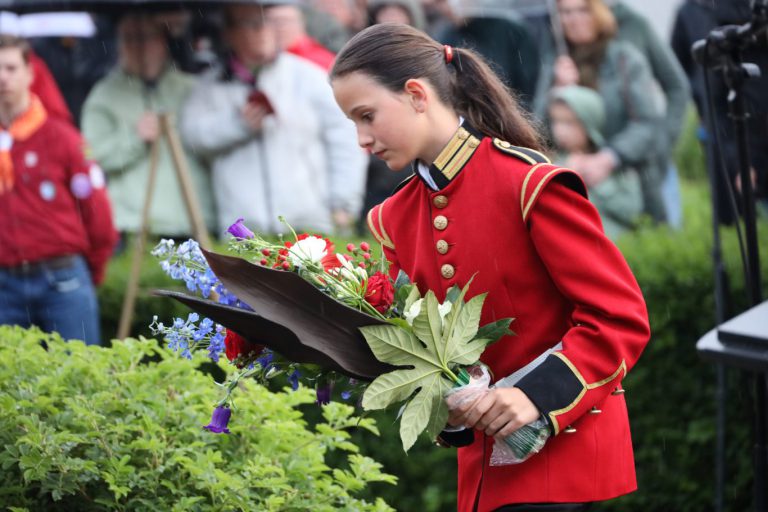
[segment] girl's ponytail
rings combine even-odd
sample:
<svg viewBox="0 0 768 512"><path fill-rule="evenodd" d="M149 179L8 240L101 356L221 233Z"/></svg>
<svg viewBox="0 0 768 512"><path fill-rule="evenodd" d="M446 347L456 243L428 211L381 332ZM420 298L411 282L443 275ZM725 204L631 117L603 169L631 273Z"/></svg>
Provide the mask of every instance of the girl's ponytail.
<svg viewBox="0 0 768 512"><path fill-rule="evenodd" d="M528 114L521 109L514 93L507 88L490 67L476 52L466 49L453 48L454 56L452 62L455 71L454 96L455 100L454 107L471 125L487 135L505 140L516 146L521 146L540 151L544 151L544 143Z"/></svg>
<svg viewBox="0 0 768 512"><path fill-rule="evenodd" d="M480 56L471 50L445 47L413 27L396 24L378 24L365 29L352 38L340 51L330 72L331 80L355 72L362 72L394 92L402 92L406 81L412 78L422 78L428 80L443 103L451 107L471 125L489 137L497 137L515 145L542 151L544 145L528 116L524 114L514 96Z"/></svg>

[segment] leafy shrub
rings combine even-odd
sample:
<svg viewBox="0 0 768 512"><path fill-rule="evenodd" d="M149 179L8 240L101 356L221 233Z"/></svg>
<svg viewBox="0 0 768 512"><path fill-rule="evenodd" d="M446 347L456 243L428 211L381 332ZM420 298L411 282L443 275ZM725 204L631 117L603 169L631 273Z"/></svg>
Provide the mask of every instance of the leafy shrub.
<svg viewBox="0 0 768 512"><path fill-rule="evenodd" d="M381 472L380 463L359 454L347 431L357 426L376 434L374 421L352 417L353 408L336 402L322 408L322 417L310 431L299 408L316 400L313 391L305 389L275 393L251 384L240 395L231 435L213 435L202 429L219 394L208 378L195 369L196 362L178 358L159 348L155 341L128 339L109 348L87 347L79 342L64 343L58 336L3 325L0 330L0 503L3 509L67 511L130 510L218 511L227 510L366 510L392 510L381 498L369 503L354 496L373 481L394 482L394 477ZM333 451L345 453L343 466L332 468L326 464L326 456Z"/></svg>

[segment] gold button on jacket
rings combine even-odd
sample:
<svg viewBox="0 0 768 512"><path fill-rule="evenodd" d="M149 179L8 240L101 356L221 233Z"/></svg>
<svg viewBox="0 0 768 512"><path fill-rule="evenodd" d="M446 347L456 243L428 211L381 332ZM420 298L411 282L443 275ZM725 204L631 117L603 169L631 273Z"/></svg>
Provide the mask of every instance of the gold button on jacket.
<svg viewBox="0 0 768 512"><path fill-rule="evenodd" d="M441 239L437 241L436 245L436 249L438 253L442 254L446 254L447 253L449 249L449 245L446 241Z"/></svg>
<svg viewBox="0 0 768 512"><path fill-rule="evenodd" d="M446 217L441 215L439 215L434 219L433 223L434 227L439 230L445 230L448 224L448 221Z"/></svg>
<svg viewBox="0 0 768 512"><path fill-rule="evenodd" d="M455 269L452 265L448 264L444 264L441 268L441 273L444 278L449 279L453 277L455 273Z"/></svg>
<svg viewBox="0 0 768 512"><path fill-rule="evenodd" d="M448 198L443 195L439 195L433 198L433 202L434 206L440 209L444 208L446 207L448 203Z"/></svg>

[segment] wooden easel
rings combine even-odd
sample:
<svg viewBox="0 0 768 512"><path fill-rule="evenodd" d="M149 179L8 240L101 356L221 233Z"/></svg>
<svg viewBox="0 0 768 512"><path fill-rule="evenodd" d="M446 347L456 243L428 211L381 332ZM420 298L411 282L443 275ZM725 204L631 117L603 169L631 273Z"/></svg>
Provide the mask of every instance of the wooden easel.
<svg viewBox="0 0 768 512"><path fill-rule="evenodd" d="M186 158L180 140L173 124L171 113L158 113L160 128L160 134L152 143L149 150L150 159L149 164L149 171L140 227L134 241L132 262L117 333L117 339L123 339L129 335L135 309L136 300L138 293L141 267L145 251L145 247L152 201L154 193L159 157L160 145L164 138L169 146L177 178L180 186L193 235L202 248L210 248L211 244L208 232L200 212L200 204L192 183Z"/></svg>

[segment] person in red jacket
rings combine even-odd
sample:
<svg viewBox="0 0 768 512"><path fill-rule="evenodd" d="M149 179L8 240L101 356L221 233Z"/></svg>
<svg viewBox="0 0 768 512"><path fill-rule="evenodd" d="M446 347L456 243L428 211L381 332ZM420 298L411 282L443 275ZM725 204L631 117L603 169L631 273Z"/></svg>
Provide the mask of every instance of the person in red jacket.
<svg viewBox="0 0 768 512"><path fill-rule="evenodd" d="M265 11L266 19L274 28L278 46L282 50L303 58L319 66L325 71L329 71L335 58L334 53L323 46L306 32L306 25L303 13L297 2L288 0L274 0L274 3L268 4Z"/></svg>
<svg viewBox="0 0 768 512"><path fill-rule="evenodd" d="M32 68L33 78L30 88L31 92L39 98L47 112L49 116L54 117L73 124L74 122L65 100L50 70L44 60L37 56L34 52L30 52L29 57L29 61Z"/></svg>
<svg viewBox="0 0 768 512"><path fill-rule="evenodd" d="M501 81L475 52L442 45L406 25L382 24L363 30L340 51L330 76L337 102L357 126L359 143L397 170L413 162L414 175L367 215L369 226L391 264L392 277L402 268L423 292L431 289L441 302L452 285L464 286L474 277L468 296L488 292L480 324L512 316L515 334L488 347L481 358L498 384L476 401L450 410L449 425L467 430L441 434L440 440L466 444L458 450L458 510L468 511L586 510L592 502L610 499L637 489L627 411L621 381L638 359L650 336L645 300L621 253L605 235L597 212L587 198L585 186L576 172L551 165L543 154L541 140ZM517 465L491 465L490 458L495 438L501 439L543 417L551 434L543 450ZM499 385L501 380L523 369L525 374L513 387Z"/></svg>
<svg viewBox="0 0 768 512"><path fill-rule="evenodd" d="M85 159L83 143L76 129L70 123L49 115L39 98L29 91L33 72L26 40L10 36L0 36L0 324L37 325L47 331L57 331L66 339L81 339L91 344L100 343L98 310L94 286L102 281L106 265L117 240L101 169Z"/></svg>

